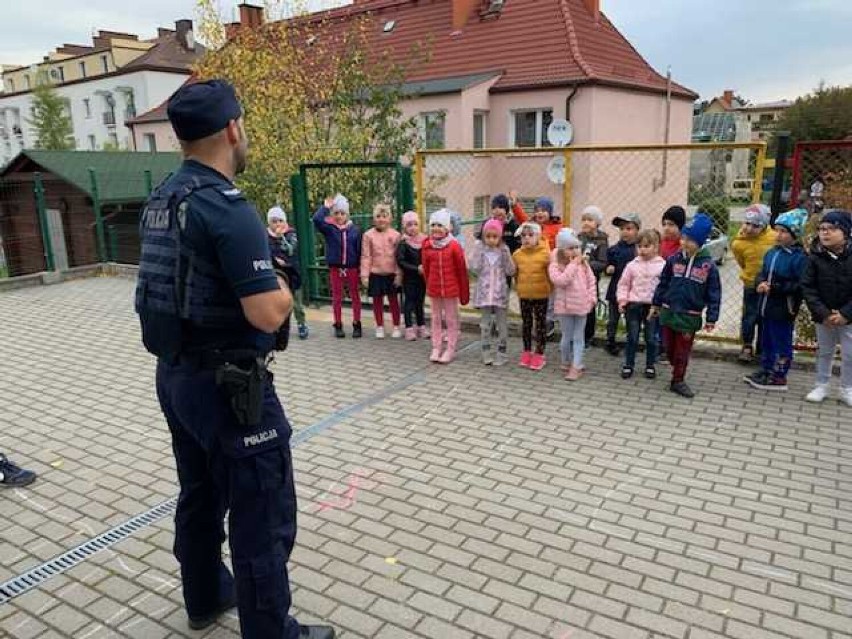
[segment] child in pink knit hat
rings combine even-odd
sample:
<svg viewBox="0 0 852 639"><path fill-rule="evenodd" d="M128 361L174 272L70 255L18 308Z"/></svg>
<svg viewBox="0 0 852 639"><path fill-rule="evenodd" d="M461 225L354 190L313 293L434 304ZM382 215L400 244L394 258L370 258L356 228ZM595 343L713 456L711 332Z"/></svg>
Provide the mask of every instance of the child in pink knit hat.
<svg viewBox="0 0 852 639"><path fill-rule="evenodd" d="M403 306L405 326L405 339L411 341L421 338L429 338L430 334L425 324L424 306L426 291L426 285L421 264L421 251L423 242L427 237L420 229L420 222L418 214L413 211L406 211L402 218L403 231L401 240L398 245L396 255L397 263L402 271Z"/></svg>

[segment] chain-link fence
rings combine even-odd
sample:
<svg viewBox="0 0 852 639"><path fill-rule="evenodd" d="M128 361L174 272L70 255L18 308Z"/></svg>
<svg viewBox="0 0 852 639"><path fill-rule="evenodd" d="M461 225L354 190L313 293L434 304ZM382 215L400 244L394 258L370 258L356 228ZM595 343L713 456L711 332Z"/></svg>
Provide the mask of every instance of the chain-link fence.
<svg viewBox="0 0 852 639"><path fill-rule="evenodd" d="M792 195L802 201L809 200L820 208L840 208L852 211L852 139L843 141L807 142L796 143L793 153L792 164Z"/></svg>
<svg viewBox="0 0 852 639"><path fill-rule="evenodd" d="M734 341L739 338L742 306L742 286L739 269L731 256L730 243L737 234L745 208L752 202L760 200L765 147L762 143L640 146L572 147L561 149L514 149L463 151L422 151L416 156L418 210L424 218L438 208L446 207L459 213L464 221L463 244L470 245L479 223L490 215L490 200L495 194L516 191L520 202L527 213L532 213L535 200L542 195L552 198L565 224L579 230L582 210L588 205L596 205L604 211L605 222L602 228L615 243L619 232L610 223L620 213L633 212L640 214L644 228L660 228L663 212L671 205L682 205L690 216L700 208L714 219L715 227L707 246L720 268L723 287L723 307L714 338Z"/></svg>

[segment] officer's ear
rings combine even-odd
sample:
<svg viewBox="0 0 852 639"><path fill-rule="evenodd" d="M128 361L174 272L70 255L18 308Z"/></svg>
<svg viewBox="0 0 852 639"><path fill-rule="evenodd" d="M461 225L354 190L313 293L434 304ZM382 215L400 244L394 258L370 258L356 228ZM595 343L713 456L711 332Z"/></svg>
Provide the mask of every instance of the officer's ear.
<svg viewBox="0 0 852 639"><path fill-rule="evenodd" d="M225 132L228 143L232 145L236 145L241 141L244 136L244 134L239 120L230 120L225 128Z"/></svg>

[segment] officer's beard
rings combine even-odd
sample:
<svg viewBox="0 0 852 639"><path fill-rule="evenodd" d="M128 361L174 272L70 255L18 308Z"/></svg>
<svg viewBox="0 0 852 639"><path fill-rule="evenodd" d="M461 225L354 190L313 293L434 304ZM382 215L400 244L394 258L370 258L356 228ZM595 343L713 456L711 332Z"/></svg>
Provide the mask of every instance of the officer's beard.
<svg viewBox="0 0 852 639"><path fill-rule="evenodd" d="M240 139L234 149L234 171L235 175L241 174L245 171L247 166L248 142L245 132L241 125L238 129L240 133Z"/></svg>

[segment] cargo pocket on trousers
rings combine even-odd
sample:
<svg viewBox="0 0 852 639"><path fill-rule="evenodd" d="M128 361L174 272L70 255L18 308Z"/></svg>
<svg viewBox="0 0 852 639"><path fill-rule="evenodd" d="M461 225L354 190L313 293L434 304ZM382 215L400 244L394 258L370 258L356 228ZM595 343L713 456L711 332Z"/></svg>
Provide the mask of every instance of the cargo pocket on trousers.
<svg viewBox="0 0 852 639"><path fill-rule="evenodd" d="M268 555L251 560L251 566L253 583L255 594L255 603L257 610L262 611L272 610L281 608L285 602L285 567L283 555Z"/></svg>

